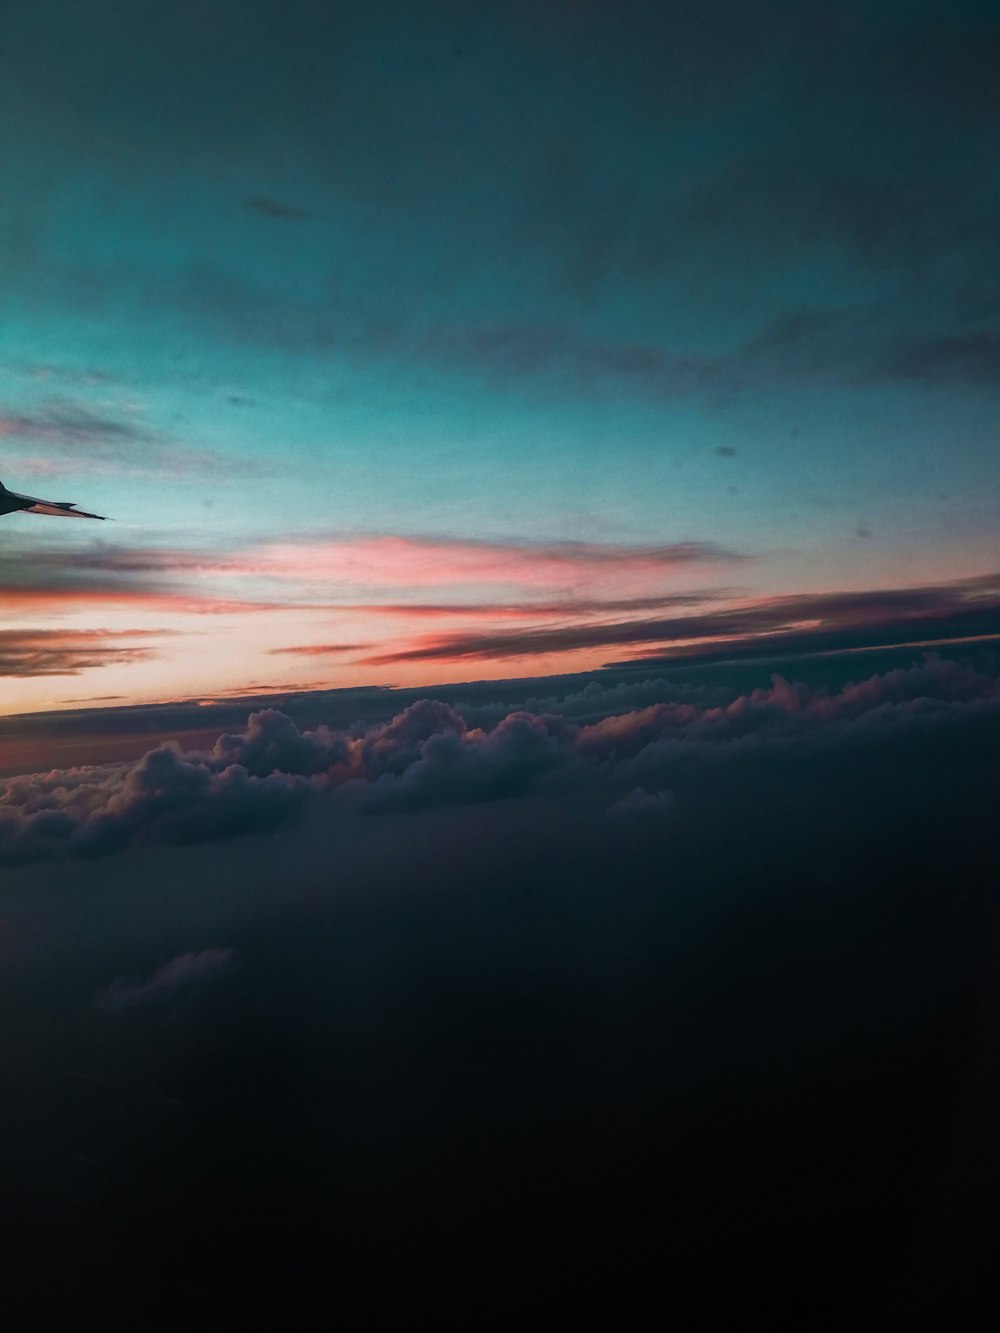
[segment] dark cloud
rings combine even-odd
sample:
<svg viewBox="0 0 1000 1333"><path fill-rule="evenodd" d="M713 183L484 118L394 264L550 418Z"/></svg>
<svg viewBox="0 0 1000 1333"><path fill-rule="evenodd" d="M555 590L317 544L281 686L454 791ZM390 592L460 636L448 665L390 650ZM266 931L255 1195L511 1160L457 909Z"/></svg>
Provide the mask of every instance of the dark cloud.
<svg viewBox="0 0 1000 1333"><path fill-rule="evenodd" d="M298 221L305 220L310 216L304 211L292 206L286 205L267 197L255 196L244 199L244 205L251 210L265 217L281 221Z"/></svg>
<svg viewBox="0 0 1000 1333"><path fill-rule="evenodd" d="M347 643L345 644L310 644L268 649L267 655L289 655L309 657L334 655L347 652L369 650L373 645L369 643Z"/></svg>
<svg viewBox="0 0 1000 1333"><path fill-rule="evenodd" d="M230 587L224 593L214 592L205 581L218 571L219 552L173 548L131 548L98 541L71 549L18 533L18 542L0 550L0 601L7 605L48 611L114 603L143 609L220 614L237 611L280 611L290 609L288 598L278 601L242 595Z"/></svg>
<svg viewBox="0 0 1000 1333"><path fill-rule="evenodd" d="M74 550L73 567L89 572L116 575L177 573L202 571L211 558L210 553L180 549L134 548L118 547L97 540L90 545ZM32 564L47 570L58 570L66 567L66 553L63 549L43 548L32 551Z"/></svg>
<svg viewBox="0 0 1000 1333"><path fill-rule="evenodd" d="M849 1329L859 1309L880 1315L891 1283L915 1309L939 1285L943 1327L962 1293L951 1253L980 1277L958 1324L975 1329L992 1287L990 1215L996 1192L996 713L978 716L972 696L932 725L913 711L894 739L852 747L821 726L814 750L795 744L754 746L712 746L713 763L688 763L669 777L676 811L609 817L607 807L638 787L662 793L663 780L600 780L594 788L361 820L322 797L294 835L193 849L140 849L109 862L44 865L2 875L5 950L3 1023L5 1302L26 1324L71 1327L83 1300L117 1323L155 1306L160 1324L182 1325L190 1310L311 1312L325 1300L365 1324L374 1308L390 1327L421 1313L490 1300L513 1323L526 1303L642 1313L648 1275L667 1271L673 1308L733 1324L752 1300L773 1311L777 1328ZM113 977L133 999L169 961L194 983L108 1016L93 1005ZM928 674L874 686L883 699L963 693L960 677ZM239 949L239 965L197 981L196 960L225 944ZM913 1201L930 1199L947 1242L928 1251ZM399 725L409 741L457 722L423 710ZM53 1236L74 1237L52 1265Z"/></svg>
<svg viewBox="0 0 1000 1333"><path fill-rule="evenodd" d="M525 323L504 325L431 328L416 344L417 356L442 366L511 379L551 374L583 393L600 386L617 387L659 397L713 387L728 369L724 362L653 344L620 345L589 341L571 327Z"/></svg>
<svg viewBox="0 0 1000 1333"><path fill-rule="evenodd" d="M889 671L830 692L774 676L770 686L720 700L717 689L672 689L661 681L572 693L542 711L514 710L497 720L481 714L482 726L471 726L461 710L441 700L420 699L387 722L357 725L345 731L303 729L281 712L267 708L251 715L245 731L222 735L210 749L183 752L176 744L160 745L136 763L25 776L0 782L0 862L8 864L109 853L139 839L185 844L274 829L296 817L311 798L335 799L358 811L376 812L498 800L532 790L599 785L614 793L626 788L624 814L653 800L663 807L663 788L678 765L744 750L876 741L881 737L995 719L1000 701L1000 678L962 663L929 658L923 666ZM636 785L661 796L634 795Z"/></svg>
<svg viewBox="0 0 1000 1333"><path fill-rule="evenodd" d="M106 1015L116 1015L136 1007L169 1005L181 1000L188 1000L197 989L232 972L238 961L238 950L231 948L215 948L176 956L145 979L131 978L118 978L99 994L95 1001L97 1011Z"/></svg>
<svg viewBox="0 0 1000 1333"><path fill-rule="evenodd" d="M122 469L138 474L188 478L193 475L209 478L231 475L232 459L220 452L209 449L195 449L180 443L145 422L134 412L130 420L95 412L82 403L58 399L41 409L25 412L9 406L0 407L0 436L23 449L35 445L44 445L47 454L55 451L77 464L83 464L102 473L113 468L117 475ZM267 469L255 460L242 460L240 466L255 475L266 475Z"/></svg>
<svg viewBox="0 0 1000 1333"><path fill-rule="evenodd" d="M368 659L381 666L406 661L519 657L615 645L672 644L676 652L759 651L765 643L777 652L848 646L848 638L858 642L859 631L871 637L864 642L900 642L902 637L942 638L1000 633L1000 595L997 575L986 579L947 585L853 593L811 594L767 599L745 606L684 616L478 633L458 632L430 637L417 645ZM807 631L798 627L804 622L814 622Z"/></svg>
<svg viewBox="0 0 1000 1333"><path fill-rule="evenodd" d="M581 540L507 540L490 538L415 536L397 537L385 534L371 534L372 539L399 540L416 547L487 551L502 556L506 554L527 555L564 562L568 565L581 564L611 565L641 561L669 565L684 563L738 561L748 558L711 542L687 541L651 544L602 542Z"/></svg>
<svg viewBox="0 0 1000 1333"><path fill-rule="evenodd" d="M68 855L92 856L110 853L139 838L152 837L168 843L198 842L272 829L287 821L301 809L310 789L310 780L300 774L276 771L259 779L238 762L222 766L201 754L186 754L170 743L151 751L134 765L40 775L6 782L0 809L0 854L13 864ZM261 728L252 720L243 744L253 756ZM307 752L312 748L307 738L299 747ZM220 746L234 738L222 737Z"/></svg>
<svg viewBox="0 0 1000 1333"><path fill-rule="evenodd" d="M0 436L28 441L40 441L50 445L75 446L97 442L122 442L142 445L153 438L149 431L133 422L124 422L118 419L96 415L84 406L73 404L55 405L40 413L26 414L0 410Z"/></svg>
<svg viewBox="0 0 1000 1333"><path fill-rule="evenodd" d="M687 541L657 544L634 544L565 540L559 541L412 535L374 532L357 534L333 532L302 540L296 547L306 553L314 546L364 543L395 543L416 549L494 553L501 557L507 553L557 561L568 565L581 564L610 565L640 561L666 565L743 560L744 556L709 542ZM127 548L97 540L83 548L74 548L74 566L88 572L114 575L145 574L204 573L221 562L219 552L206 549L162 548ZM65 548L35 545L31 552L31 563L38 568L60 571L67 567ZM231 559L238 568L240 559L263 559L269 544L263 542L260 548L251 547ZM621 600L621 606L640 606L671 601L671 596ZM440 608L395 604L385 609L409 612ZM476 609L468 604L443 604L442 610L463 611ZM0 571L9 575L17 566L9 556ZM355 609L383 609L372 605Z"/></svg>
<svg viewBox="0 0 1000 1333"><path fill-rule="evenodd" d="M339 291L303 298L261 290L249 280L202 263L168 279L131 265L100 275L99 286L142 289L151 308L173 312L237 343L300 355L368 362L389 358L400 365L473 376L498 385L549 382L561 391L591 396L626 395L658 402L689 395L721 400L783 381L809 379L855 385L882 380L926 380L995 386L998 377L995 329L937 333L943 313L961 325L968 320L970 301L993 312L1000 294L984 293L973 278L953 283L948 301L914 287L907 305L895 295L854 307L793 309L770 320L759 332L731 350L709 354L682 342L655 336L640 343L585 336L574 323L480 318L473 322L428 322L380 309L372 299ZM0 412L0 435L76 450L86 447L89 458L178 474L220 475L232 461L212 451L186 449L147 427L92 414L84 407L57 406L43 413ZM865 194L857 203L858 221L882 236L876 218L885 216L886 254L891 256L898 201L891 188L879 208ZM66 299L78 288L89 293L95 279L82 272L66 272L60 282ZM732 191L741 187L726 175L717 186L725 220L733 213ZM833 209L823 202L815 206L818 230L832 225ZM958 254L969 241L960 234L954 242Z"/></svg>
<svg viewBox="0 0 1000 1333"><path fill-rule="evenodd" d="M564 616L585 616L615 612L649 610L678 605L695 605L726 596L725 589L693 594L677 594L598 599L569 598L557 601L525 601L514 603L464 603L446 602L424 603L380 603L344 604L342 610L417 619L456 618L497 620L506 618L517 619L548 618ZM730 560L738 557L719 551L718 558ZM708 560L710 548L703 548Z"/></svg>
<svg viewBox="0 0 1000 1333"><path fill-rule="evenodd" d="M129 592L140 598L143 592L154 593L176 592L182 586L178 577L203 572L210 565L206 553L175 550L126 548L99 541L75 547L70 554L64 546L26 538L0 551L0 586L10 597L18 593L97 595L104 593Z"/></svg>
<svg viewBox="0 0 1000 1333"><path fill-rule="evenodd" d="M931 383L959 381L989 387L1000 387L1000 332L992 330L945 336L908 339L891 351L886 364L890 373L903 379L927 381Z"/></svg>
<svg viewBox="0 0 1000 1333"><path fill-rule="evenodd" d="M75 675L95 667L152 660L158 655L156 649L147 645L151 641L166 635L170 631L134 630L52 630L30 629L0 630L0 676L25 678L42 676Z"/></svg>
<svg viewBox="0 0 1000 1333"><path fill-rule="evenodd" d="M180 613L285 612L305 605L317 610L424 619L445 615L494 620L580 617L699 604L717 599L726 591L601 599L567 598L504 603L411 603L343 602L343 550L355 547L351 568L363 570L362 585L384 583L398 595L397 581L406 584L408 568L403 556L412 552L415 567L429 569L418 586L433 586L430 561L439 562L441 579L458 570L464 582L491 581L542 585L540 570L547 570L549 587L559 587L589 570L635 567L645 575L675 566L740 562L748 558L710 543L689 541L654 546L576 541L538 541L336 533L288 544L275 551L265 542L225 553L207 548L126 547L98 540L74 549L26 535L0 552L0 598L8 607L49 613L109 604ZM353 641L345 644L292 645L269 652L303 656L373 651L377 644ZM270 598L260 598L261 580L269 581ZM325 546L322 559L312 556Z"/></svg>
<svg viewBox="0 0 1000 1333"><path fill-rule="evenodd" d="M365 779L347 786L344 793L363 810L409 809L443 803L466 803L510 797L529 789L540 777L566 765L571 760L566 744L574 729L561 718L517 712L508 715L490 731L468 731L460 714L446 705L424 700L406 710L396 721L363 741Z"/></svg>
<svg viewBox="0 0 1000 1333"><path fill-rule="evenodd" d="M743 348L746 355L775 352L785 354L841 328L845 323L854 324L853 312L837 311L813 308L792 311L773 320Z"/></svg>
<svg viewBox="0 0 1000 1333"><path fill-rule="evenodd" d="M965 718L970 721L995 715L1000 704L1000 680L994 675L984 675L964 664L929 657L924 666L898 669L847 684L838 692L816 690L774 674L770 689L758 688L715 707L687 703L666 703L597 721L579 729L575 749L593 761L611 762L620 779L654 785L687 759L710 756L722 757L743 747L779 749L794 745L830 745L875 738L910 728L930 728Z"/></svg>
<svg viewBox="0 0 1000 1333"><path fill-rule="evenodd" d="M729 374L741 383L758 385L783 381L812 380L850 384L874 375L886 375L883 343L888 331L894 329L896 312L870 304L863 307L794 309L772 319L755 335L746 341L729 359Z"/></svg>
<svg viewBox="0 0 1000 1333"><path fill-rule="evenodd" d="M990 382L996 380L996 337L992 332L898 344L893 307L872 305L861 310L793 310L768 324L762 332L731 353L708 356L657 344L626 347L585 342L572 329L523 325L433 331L418 343L419 354L437 365L513 379L552 375L584 393L617 388L655 398L691 394L734 394L782 381L810 378L852 384L885 378L925 378L933 371L940 377ZM737 451L723 446L715 452L729 457Z"/></svg>
<svg viewBox="0 0 1000 1333"><path fill-rule="evenodd" d="M521 710L536 714L555 714L579 723L590 721L666 702L693 701L703 704L710 701L727 702L731 694L726 690L701 683L694 685L662 677L653 679L620 681L612 683L590 678L582 688L539 695L536 691L541 681L530 681L531 688L521 702L490 701L485 703L474 703L458 698L453 706L468 726L485 728L494 725L509 713ZM492 686L493 690L505 690L503 683ZM462 687L457 687L455 692L460 694Z"/></svg>
<svg viewBox="0 0 1000 1333"><path fill-rule="evenodd" d="M216 741L208 761L213 769L225 771L236 764L254 776L263 778L278 772L309 776L320 774L332 775L339 769L346 769L350 756L347 742L324 727L312 732L302 732L289 717L272 709L266 709L251 715L245 732L234 734L224 734Z"/></svg>
<svg viewBox="0 0 1000 1333"><path fill-rule="evenodd" d="M793 311L774 320L719 366L719 375L738 385L793 379L814 379L854 386L890 381L976 385L989 388L1000 382L1000 337L994 328L963 329L947 334L931 332L915 335L912 328L933 327L941 312L933 302L925 309L918 301L908 309L904 333L897 298L892 303L873 302L863 307L844 309L808 309ZM967 324L957 296L951 314L959 324Z"/></svg>
<svg viewBox="0 0 1000 1333"><path fill-rule="evenodd" d="M427 695L426 689L391 689L383 685L331 690L299 682L218 692L210 699L182 700L165 704L131 705L111 709L84 707L0 719L0 775L67 767L72 764L135 760L154 746L176 737L186 750L213 748L221 731L239 732L245 727L248 711L272 707L283 709L304 732L322 725L360 735L380 721L387 721ZM437 687L433 697L452 706L469 728L491 728L512 712L556 713L579 722L655 703L686 698L724 702L730 697L726 690L663 679L635 679L633 668L626 680L617 681L606 671L597 681L589 674L516 681L468 683Z"/></svg>

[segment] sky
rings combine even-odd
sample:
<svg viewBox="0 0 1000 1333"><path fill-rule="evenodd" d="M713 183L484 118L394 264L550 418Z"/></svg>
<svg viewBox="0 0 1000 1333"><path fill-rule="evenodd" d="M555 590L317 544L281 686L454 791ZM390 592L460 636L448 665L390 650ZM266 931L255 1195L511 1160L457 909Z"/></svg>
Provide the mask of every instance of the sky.
<svg viewBox="0 0 1000 1333"><path fill-rule="evenodd" d="M610 1328L648 1323L648 1293L676 1326L742 1326L753 1309L773 1331L994 1327L1000 1104L1000 782L1000 265L1000 20L995 3L504 0L474 4L282 0L4 0L0 31L0 480L11 489L109 517L105 523L0 515L0 1277L6 1319L15 1327L226 1327L249 1312L268 1323L516 1327L537 1307Z"/></svg>
<svg viewBox="0 0 1000 1333"><path fill-rule="evenodd" d="M332 687L425 684L575 671L804 633L921 639L995 631L997 609L1000 169L996 159L1000 30L992 4L548 3L482 5L28 2L9 0L0 55L0 293L0 477L10 489L76 503L115 520L99 527L17 514L0 519L0 706L7 714Z"/></svg>

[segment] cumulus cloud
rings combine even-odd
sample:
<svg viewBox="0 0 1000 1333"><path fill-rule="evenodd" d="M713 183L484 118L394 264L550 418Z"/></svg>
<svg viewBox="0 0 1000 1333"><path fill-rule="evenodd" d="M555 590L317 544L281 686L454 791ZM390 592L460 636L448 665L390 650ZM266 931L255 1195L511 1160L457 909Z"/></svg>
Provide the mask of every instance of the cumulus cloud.
<svg viewBox="0 0 1000 1333"><path fill-rule="evenodd" d="M596 720L662 702L697 701L702 704L714 700L722 702L730 698L731 692L718 687L696 686L678 683L667 678L659 677L607 684L592 679L581 689L564 694L541 696L530 696L522 703L491 702L484 704L457 703L456 708L467 724L484 727L493 726L509 713L521 708L530 713L554 713L580 723Z"/></svg>
<svg viewBox="0 0 1000 1333"><path fill-rule="evenodd" d="M330 772L348 764L350 756L347 741L323 726L314 731L301 731L291 719L275 709L266 709L250 715L245 732L220 736L213 748L209 761L214 769L226 772L233 766L240 766L255 777L262 778L280 773L311 777L317 774Z"/></svg>
<svg viewBox="0 0 1000 1333"><path fill-rule="evenodd" d="M399 730L397 720L364 746L366 779L351 785L350 793L363 810L410 808L446 802L464 803L514 795L526 790L544 774L570 762L572 728L561 719L522 712L511 713L490 731L467 730L457 711L428 701L411 706L402 716L407 725Z"/></svg>
<svg viewBox="0 0 1000 1333"><path fill-rule="evenodd" d="M773 675L770 687L720 697L719 688L676 687L663 680L588 687L497 715L488 707L464 710L436 699L421 699L387 721L349 727L304 729L275 708L252 713L244 731L223 734L210 749L183 751L175 742L152 750L136 763L52 772L0 781L0 865L74 856L98 856L136 841L194 842L274 829L295 818L310 799L335 799L356 810L371 812L495 800L562 783L597 785L617 797L614 818L668 805L666 786L678 764L725 756L744 749L873 742L959 724L1000 719L1000 675L929 655L922 665L879 673L830 693Z"/></svg>
<svg viewBox="0 0 1000 1333"><path fill-rule="evenodd" d="M648 818L661 819L672 812L674 801L673 794L668 790L651 792L642 787L636 787L608 807L604 816L612 822L629 821Z"/></svg>
<svg viewBox="0 0 1000 1333"><path fill-rule="evenodd" d="M95 999L95 1008L104 1015L116 1015L133 1008L145 1006L161 1006L189 998L193 992L206 984L232 972L238 962L238 951L233 948L214 948L196 952L190 952L177 956L155 971L147 979L129 978L118 978Z"/></svg>
<svg viewBox="0 0 1000 1333"><path fill-rule="evenodd" d="M144 837L173 843L196 842L278 827L299 810L310 790L310 780L302 775L276 770L264 778L253 776L243 764L214 765L207 755L185 753L171 743L151 751L135 764L69 770L7 780L0 787L0 864L17 864L72 855L103 855Z"/></svg>

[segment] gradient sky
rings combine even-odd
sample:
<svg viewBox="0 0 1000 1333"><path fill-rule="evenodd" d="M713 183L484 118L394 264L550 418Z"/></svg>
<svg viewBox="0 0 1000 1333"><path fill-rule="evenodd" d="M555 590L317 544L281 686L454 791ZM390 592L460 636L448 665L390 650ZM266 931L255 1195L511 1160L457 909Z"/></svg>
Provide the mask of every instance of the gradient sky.
<svg viewBox="0 0 1000 1333"><path fill-rule="evenodd" d="M7 0L0 60L0 477L9 487L113 516L105 527L17 515L0 519L0 708L8 712L318 686L427 682L579 670L733 638L914 624L977 632L1000 599L1000 403L1000 81L1000 18L989 3L502 3L491 5Z"/></svg>

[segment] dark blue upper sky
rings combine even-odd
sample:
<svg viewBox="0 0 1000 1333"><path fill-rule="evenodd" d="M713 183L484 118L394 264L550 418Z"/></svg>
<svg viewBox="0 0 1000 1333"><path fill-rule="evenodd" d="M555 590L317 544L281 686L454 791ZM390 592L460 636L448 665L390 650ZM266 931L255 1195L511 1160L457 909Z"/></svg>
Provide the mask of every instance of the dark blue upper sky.
<svg viewBox="0 0 1000 1333"><path fill-rule="evenodd" d="M121 520L109 539L124 551L197 552L201 570L238 552L239 596L393 604L411 588L477 604L575 597L593 582L593 561L573 579L523 580L525 543L606 543L622 570L597 590L607 597L705 593L750 596L896 587L981 576L998 566L1000 242L1000 19L993 3L510 3L467 5L7 0L0 63L1 478L34 494L59 491ZM396 643L399 632L355 619L256 623L251 638L274 649ZM694 544L713 556L656 585L636 574L626 548ZM1 557L79 550L86 537L8 518ZM379 566L379 541L437 541L437 573ZM450 542L490 541L498 576L451 579ZM162 676L135 655L125 694L160 696L179 668L166 646ZM132 606L100 618L109 629L185 628L180 601L167 620L145 621ZM218 649L186 643L190 688L211 690ZM346 535L362 542L363 590L335 554ZM19 633L51 626L52 601L17 620ZM39 705L48 686L19 681L13 700ZM364 665L336 660L335 684L366 678ZM177 596L194 595L191 570L171 583Z"/></svg>

